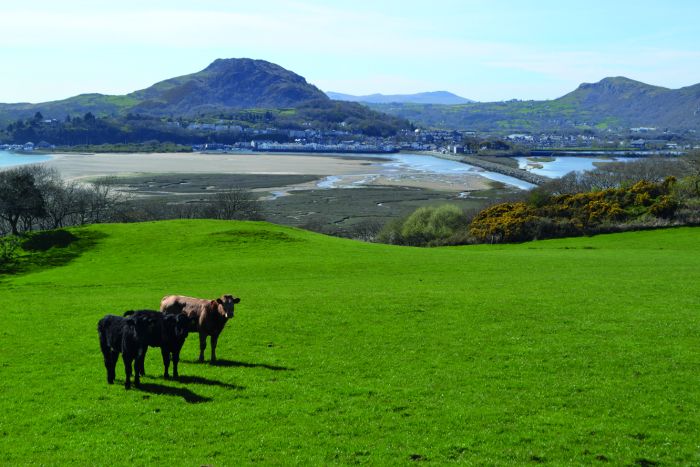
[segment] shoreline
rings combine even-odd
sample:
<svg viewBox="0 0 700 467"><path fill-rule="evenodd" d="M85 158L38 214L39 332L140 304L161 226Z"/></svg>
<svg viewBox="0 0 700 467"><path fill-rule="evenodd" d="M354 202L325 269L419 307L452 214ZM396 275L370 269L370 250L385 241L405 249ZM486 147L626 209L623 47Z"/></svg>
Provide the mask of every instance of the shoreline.
<svg viewBox="0 0 700 467"><path fill-rule="evenodd" d="M454 154L445 154L432 151L426 151L425 153L438 158L459 162L475 166L485 170L498 173L538 186L548 182L550 179L546 177L532 173L522 169L510 167L496 163L482 160L474 156Z"/></svg>

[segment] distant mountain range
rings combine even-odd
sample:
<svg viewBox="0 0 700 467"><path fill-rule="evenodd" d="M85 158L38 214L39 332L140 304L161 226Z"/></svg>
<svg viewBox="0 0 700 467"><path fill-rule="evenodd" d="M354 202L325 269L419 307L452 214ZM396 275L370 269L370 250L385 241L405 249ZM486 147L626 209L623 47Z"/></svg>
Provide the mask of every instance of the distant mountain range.
<svg viewBox="0 0 700 467"><path fill-rule="evenodd" d="M374 104L406 103L423 104L453 105L471 103L475 101L467 99L446 91L436 91L434 92L427 92L412 94L386 95L382 94L374 94L362 96L358 96L334 92L326 92L326 95L333 100L347 101Z"/></svg>
<svg viewBox="0 0 700 467"><path fill-rule="evenodd" d="M329 92L334 101L299 75L267 61L248 59L218 59L200 72L164 80L147 88L124 95L83 94L63 100L35 104L0 104L0 124L33 117L37 111L45 118L64 119L67 115L80 116L90 112L99 117L123 118L129 114L153 117L202 117L236 113L235 119L260 125L288 125L292 128L312 124L325 128L371 129L372 133L388 134L395 130L410 128L409 121L418 126L451 129L470 129L484 131L553 131L572 128L625 129L632 127L651 127L676 130L700 130L700 84L675 90L650 85L622 77L606 78L597 83L580 85L576 90L558 99L543 101L474 102L444 91L409 95L390 95L352 96ZM262 109L266 121L262 123L259 113ZM256 112L244 114L247 108Z"/></svg>
<svg viewBox="0 0 700 467"><path fill-rule="evenodd" d="M454 129L471 129L483 131L546 131L572 128L623 129L634 127L651 127L676 131L689 130L700 131L700 84L675 90L646 84L623 77L611 77L596 83L584 83L571 93L557 99L542 101L515 101L453 105L448 106L417 104L369 104L373 109L407 119L419 126Z"/></svg>

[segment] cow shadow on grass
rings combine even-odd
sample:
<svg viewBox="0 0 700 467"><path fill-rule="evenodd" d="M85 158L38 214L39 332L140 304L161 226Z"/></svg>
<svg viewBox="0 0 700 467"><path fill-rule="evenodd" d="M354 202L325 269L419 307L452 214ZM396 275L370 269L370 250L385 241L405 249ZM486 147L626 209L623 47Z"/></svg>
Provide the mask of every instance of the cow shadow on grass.
<svg viewBox="0 0 700 467"><path fill-rule="evenodd" d="M138 388L139 390L153 394L162 395L175 396L183 398L188 403L200 403L213 401L212 399L207 397L201 396L186 388L167 386L155 383L144 383L142 382Z"/></svg>
<svg viewBox="0 0 700 467"><path fill-rule="evenodd" d="M223 359L218 359L214 362L204 362L212 366L225 367L257 368L262 368L267 369L273 371L292 371L295 369L282 366L278 366L262 363L254 363ZM197 360L185 360L181 359L180 362L183 362L195 364L202 364Z"/></svg>
<svg viewBox="0 0 700 467"><path fill-rule="evenodd" d="M259 368L262 368L274 371L291 371L293 370L287 367L271 365L262 363L254 363L223 359L217 359L216 361L210 364L214 366L227 367Z"/></svg>
<svg viewBox="0 0 700 467"><path fill-rule="evenodd" d="M188 384L198 384L208 386L214 386L232 390L242 390L247 389L243 386L238 385L199 376L183 376L181 375L175 380L181 383Z"/></svg>

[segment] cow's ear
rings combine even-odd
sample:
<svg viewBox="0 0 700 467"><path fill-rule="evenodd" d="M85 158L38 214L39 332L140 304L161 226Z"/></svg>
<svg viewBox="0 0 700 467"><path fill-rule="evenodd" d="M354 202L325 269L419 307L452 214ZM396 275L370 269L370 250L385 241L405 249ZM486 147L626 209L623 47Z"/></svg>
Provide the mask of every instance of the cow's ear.
<svg viewBox="0 0 700 467"><path fill-rule="evenodd" d="M240 298L236 297L234 298L233 299L233 303L236 304L240 302L241 300Z"/></svg>
<svg viewBox="0 0 700 467"><path fill-rule="evenodd" d="M218 304L223 304L223 300L222 302L221 298L217 298L216 301Z"/></svg>
<svg viewBox="0 0 700 467"><path fill-rule="evenodd" d="M218 304L217 300L212 300L210 303L211 307L215 308L214 309L218 308L219 302Z"/></svg>

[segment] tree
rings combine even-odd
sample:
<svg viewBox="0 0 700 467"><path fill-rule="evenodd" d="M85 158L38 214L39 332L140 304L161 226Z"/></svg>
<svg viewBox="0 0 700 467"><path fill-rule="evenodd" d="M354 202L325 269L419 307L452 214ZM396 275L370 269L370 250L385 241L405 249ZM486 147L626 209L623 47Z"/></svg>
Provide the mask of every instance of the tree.
<svg viewBox="0 0 700 467"><path fill-rule="evenodd" d="M687 156L686 160L686 164L690 173L690 181L694 187L695 195L700 197L700 150L692 150Z"/></svg>
<svg viewBox="0 0 700 467"><path fill-rule="evenodd" d="M262 206L252 193L242 189L237 188L226 191L217 193L209 203L205 211L206 217L227 220L258 220L262 219Z"/></svg>
<svg viewBox="0 0 700 467"><path fill-rule="evenodd" d="M0 218L8 222L10 226L12 235L16 235L19 233L17 227L20 219L40 217L45 215L45 206L43 197L40 190L35 183L35 178L31 171L23 167L0 173Z"/></svg>

